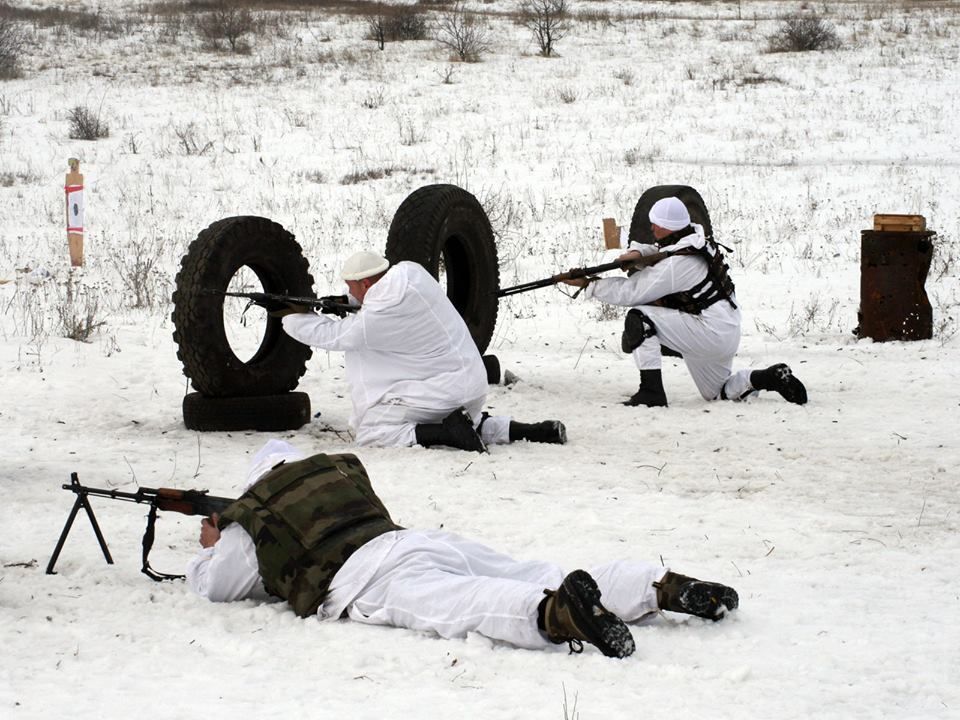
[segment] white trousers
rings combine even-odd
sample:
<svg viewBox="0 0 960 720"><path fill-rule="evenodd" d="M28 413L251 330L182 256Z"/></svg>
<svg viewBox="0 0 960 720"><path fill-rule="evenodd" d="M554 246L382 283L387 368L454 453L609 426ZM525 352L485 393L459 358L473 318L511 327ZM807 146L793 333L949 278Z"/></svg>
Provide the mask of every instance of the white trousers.
<svg viewBox="0 0 960 720"><path fill-rule="evenodd" d="M405 530L400 532L373 575L347 606L348 617L359 622L433 632L445 638L459 638L473 632L523 648L538 649L554 646L537 628L538 605L544 597L544 589L557 589L566 574L559 566L543 561L516 561L481 544L441 530ZM598 583L604 606L628 623L658 610L653 582L660 580L668 569L640 561L618 561L588 570Z"/></svg>
<svg viewBox="0 0 960 720"><path fill-rule="evenodd" d="M733 400L742 399L752 391L749 368L732 373L733 360L739 346L740 338L739 313L732 313L724 319L707 321L705 317L657 306L638 306L638 310L648 317L656 329L656 335L645 339L632 353L639 370L659 370L662 363L661 344L680 352L691 376L704 400L714 400L723 397Z"/></svg>
<svg viewBox="0 0 960 720"><path fill-rule="evenodd" d="M451 407L437 408L420 407L394 402L378 404L372 407L364 414L361 424L356 430L356 443L361 446L394 447L403 447L417 444L415 429L417 424L426 423L438 423L456 408ZM490 416L483 424L480 435L485 444L500 444L509 443L509 424L512 418L508 416ZM463 404L465 408L472 418L476 427L480 423L485 395Z"/></svg>

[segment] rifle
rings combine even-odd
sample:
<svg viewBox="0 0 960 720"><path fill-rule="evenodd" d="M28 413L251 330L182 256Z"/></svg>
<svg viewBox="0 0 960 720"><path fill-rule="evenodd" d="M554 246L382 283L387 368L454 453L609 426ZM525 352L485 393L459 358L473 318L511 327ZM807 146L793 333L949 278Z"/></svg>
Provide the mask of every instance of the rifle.
<svg viewBox="0 0 960 720"><path fill-rule="evenodd" d="M81 508L85 509L107 563L114 563L88 499L92 496L137 503L147 503L150 507L146 529L142 541L142 572L155 581L184 578L184 576L156 572L150 567L148 556L153 544L155 535L154 530L158 510L177 512L186 515L200 515L209 516L221 512L235 500L209 495L206 490L183 490L168 488L153 488L141 487L135 492L125 492L117 490L86 487L80 484L77 473L73 472L70 477L70 483L62 485L63 489L72 491L77 496L46 570L46 574L54 574L54 568L76 516Z"/></svg>
<svg viewBox="0 0 960 720"><path fill-rule="evenodd" d="M319 309L320 313L336 315L343 319L347 314L359 311L359 306L351 305L346 295L335 295L318 297L298 296L292 296L272 293L254 292L231 292L212 290L202 290L203 294L245 298L249 301L244 312L253 305L257 305L271 311L280 309L285 305L299 305Z"/></svg>
<svg viewBox="0 0 960 720"><path fill-rule="evenodd" d="M661 252L641 256L635 260L623 261L618 260L598 266L582 268L574 268L566 272L557 274L544 279L533 281L502 289L495 294L499 298L557 284L564 280L589 277L594 275L612 270L634 270L653 265L675 254L687 254L681 251ZM578 291L573 297L580 293Z"/></svg>

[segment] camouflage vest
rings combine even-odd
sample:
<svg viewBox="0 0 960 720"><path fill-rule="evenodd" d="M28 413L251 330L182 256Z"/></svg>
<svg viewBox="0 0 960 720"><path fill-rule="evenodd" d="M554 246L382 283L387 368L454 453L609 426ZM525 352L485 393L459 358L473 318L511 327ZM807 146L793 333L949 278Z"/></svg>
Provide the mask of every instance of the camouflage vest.
<svg viewBox="0 0 960 720"><path fill-rule="evenodd" d="M268 592L288 601L298 616L305 617L315 613L324 599L333 577L353 552L375 537L401 528L392 522L388 512L373 490L364 467L356 456L349 454L319 454L300 461L278 465L261 478L243 495L221 513L221 527L236 521L254 539L260 575Z"/></svg>

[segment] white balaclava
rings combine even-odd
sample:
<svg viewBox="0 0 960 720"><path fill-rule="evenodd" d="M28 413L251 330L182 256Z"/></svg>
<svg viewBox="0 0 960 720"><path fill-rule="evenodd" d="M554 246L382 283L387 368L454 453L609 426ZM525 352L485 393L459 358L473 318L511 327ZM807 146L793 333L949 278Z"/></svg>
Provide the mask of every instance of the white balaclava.
<svg viewBox="0 0 960 720"><path fill-rule="evenodd" d="M651 223L672 231L676 231L687 227L691 221L689 213L683 202L675 197L666 197L654 203L649 212L649 219Z"/></svg>

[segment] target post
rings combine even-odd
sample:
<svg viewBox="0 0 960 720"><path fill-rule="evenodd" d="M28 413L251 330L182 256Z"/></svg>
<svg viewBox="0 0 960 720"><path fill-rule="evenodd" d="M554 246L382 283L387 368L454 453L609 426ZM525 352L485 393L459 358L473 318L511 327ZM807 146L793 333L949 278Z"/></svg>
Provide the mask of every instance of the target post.
<svg viewBox="0 0 960 720"><path fill-rule="evenodd" d="M71 265L75 267L83 266L83 176L79 171L79 160L71 157L68 161L70 171L65 177L66 216L68 245Z"/></svg>

